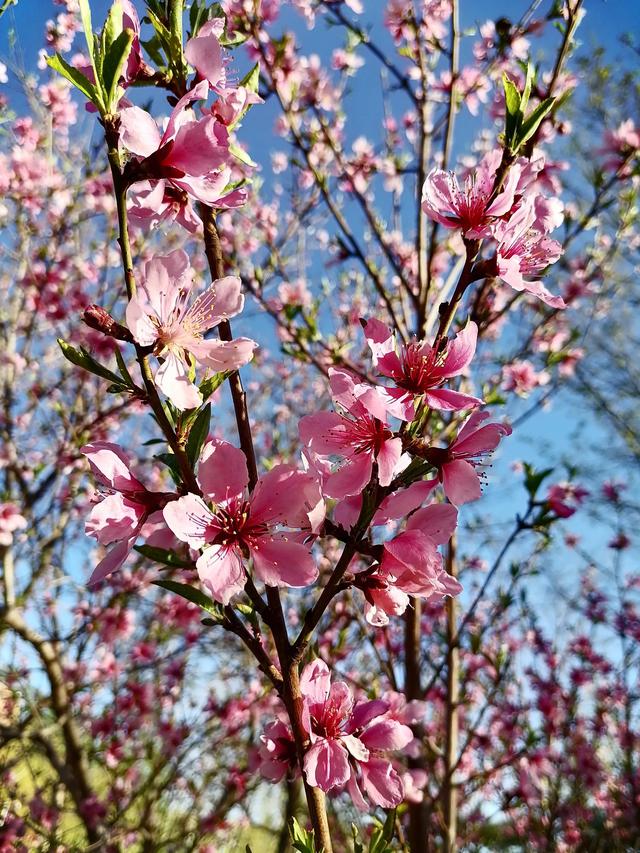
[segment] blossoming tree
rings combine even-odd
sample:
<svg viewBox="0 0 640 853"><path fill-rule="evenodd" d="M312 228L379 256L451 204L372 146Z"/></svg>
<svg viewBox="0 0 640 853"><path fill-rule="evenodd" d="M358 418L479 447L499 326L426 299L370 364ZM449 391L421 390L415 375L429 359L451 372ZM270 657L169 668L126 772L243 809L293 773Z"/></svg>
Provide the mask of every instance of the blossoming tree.
<svg viewBox="0 0 640 853"><path fill-rule="evenodd" d="M526 839L537 849L584 849L614 825L621 851L638 840L637 712L630 677L638 668L636 582L616 564L617 597L600 597L586 572L576 607L594 629L591 637L577 627L568 645L574 669L559 666L545 621L526 597L527 583L548 553L552 527L573 515L590 493L571 477L556 482L546 464L523 463L525 505L483 577L479 526L458 527L459 519L494 486L485 469L513 432L502 395L533 396L536 410L584 356L569 317L588 302L617 255L606 228L589 245L586 227L635 185L640 139L632 121L605 136L594 202L583 208L561 201L567 102L577 82L568 69L583 11L581 0L482 25L467 66L461 58L463 37L457 0L385 3L384 19L369 25L359 0L298 0L293 4L311 28L323 18L345 42L332 52L333 77L316 54L304 55L291 31L276 35L282 4L167 0L115 0L100 28L88 0L77 0L48 27L50 80L38 93L51 118L59 168L51 169L37 123L13 119L14 146L0 174L14 217L13 250L21 269L7 284L3 502L0 508L5 628L21 647L7 671L1 734L14 772L37 754L49 770L32 769L31 792L11 769L3 782L11 800L29 806L6 810L5 838L25 849L62 849L70 811L86 849L205 850L209 835L234 848L233 814L260 821L249 794L263 778L286 789L278 848L306 851L492 849ZM381 69L379 143L349 138L349 106L364 59ZM284 174L292 187L258 179L244 129L271 109L284 150L273 154L273 172ZM98 170L73 175L72 121L82 103L96 125ZM67 589L68 550L82 516L100 551L78 591ZM454 168L454 130L464 111L491 121ZM547 63L529 62L530 44L551 20L558 26ZM490 587L515 544L526 538L529 546L498 593ZM605 623L622 641L621 657L601 655L593 636ZM621 486L608 479L601 497L605 505L621 507ZM26 453L14 428L40 422ZM90 469L97 491L90 508L80 485ZM249 324L249 303L274 322ZM13 390L27 369L34 377L28 393ZM22 688L35 664L46 682ZM265 351L276 340L284 363L270 362ZM83 52L70 55L74 32L84 32ZM620 209L614 227L624 236L631 220ZM617 555L626 549L621 528L611 542ZM211 695L201 687L206 675L218 686ZM47 393L37 386L47 367Z"/></svg>

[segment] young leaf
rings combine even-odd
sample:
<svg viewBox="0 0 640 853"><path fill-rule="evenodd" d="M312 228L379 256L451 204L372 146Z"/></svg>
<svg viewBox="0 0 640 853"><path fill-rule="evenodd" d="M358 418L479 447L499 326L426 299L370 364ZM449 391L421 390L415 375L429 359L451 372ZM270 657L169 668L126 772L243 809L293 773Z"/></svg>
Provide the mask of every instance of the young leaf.
<svg viewBox="0 0 640 853"><path fill-rule="evenodd" d="M60 54L47 57L46 61L51 68L59 73L75 86L86 98L97 106L99 105L99 99L96 87L88 78L77 69L67 63Z"/></svg>
<svg viewBox="0 0 640 853"><path fill-rule="evenodd" d="M95 375L107 380L117 386L122 386L122 381L119 376L98 363L84 348L77 349L59 337L58 343L65 358L73 364L82 368Z"/></svg>
<svg viewBox="0 0 640 853"><path fill-rule="evenodd" d="M121 35L123 27L122 16L122 8L119 0L114 0L109 10L101 35L101 48L103 55L107 54L110 48L117 38Z"/></svg>
<svg viewBox="0 0 640 853"><path fill-rule="evenodd" d="M130 388L135 388L134 383L132 378L129 372L119 347L115 347L115 356L119 371L123 378L126 384Z"/></svg>
<svg viewBox="0 0 640 853"><path fill-rule="evenodd" d="M302 828L295 817L292 817L290 827L290 834L293 848L300 853L322 853L322 851L316 851L314 840L314 835L313 831L308 831Z"/></svg>
<svg viewBox="0 0 640 853"><path fill-rule="evenodd" d="M513 151L518 128L522 118L522 114L520 106L521 102L520 94L516 86L506 74L503 74L503 85L505 97L506 112L505 119L505 140L507 147Z"/></svg>
<svg viewBox="0 0 640 853"><path fill-rule="evenodd" d="M195 604L210 614L217 623L221 623L224 619L224 613L221 605L215 602L199 589L185 584L169 580L157 580L152 583L162 588L174 593Z"/></svg>
<svg viewBox="0 0 640 853"><path fill-rule="evenodd" d="M106 110L111 113L116 109L119 98L117 93L118 85L124 66L128 59L134 37L133 31L125 28L115 40L104 57L103 70L103 81L106 94Z"/></svg>
<svg viewBox="0 0 640 853"><path fill-rule="evenodd" d="M211 405L207 404L199 413L189 432L189 435L186 446L186 452L189 460L192 466L196 463L209 432L211 413Z"/></svg>
<svg viewBox="0 0 640 853"><path fill-rule="evenodd" d="M199 389L205 403L211 396L222 384L230 374L229 372L220 372L206 379L200 384Z"/></svg>
<svg viewBox="0 0 640 853"><path fill-rule="evenodd" d="M186 561L178 556L172 551L147 545L133 546L137 552L151 560L158 563L175 568L192 568L194 564L190 561Z"/></svg>
<svg viewBox="0 0 640 853"><path fill-rule="evenodd" d="M257 165L252 159L248 153L238 145L234 143L229 143L229 153L242 163L254 169Z"/></svg>
<svg viewBox="0 0 640 853"><path fill-rule="evenodd" d="M394 809L388 813L384 825L379 825L373 830L369 848L369 853L392 853L392 849L391 844L394 836L396 811Z"/></svg>
<svg viewBox="0 0 640 853"><path fill-rule="evenodd" d="M521 99L520 106L521 112L525 114L528 104L535 75L534 66L528 61L527 66L525 84Z"/></svg>
<svg viewBox="0 0 640 853"><path fill-rule="evenodd" d="M553 96L542 101L523 122L518 135L518 148L526 142L534 135L542 121L555 105L556 100Z"/></svg>

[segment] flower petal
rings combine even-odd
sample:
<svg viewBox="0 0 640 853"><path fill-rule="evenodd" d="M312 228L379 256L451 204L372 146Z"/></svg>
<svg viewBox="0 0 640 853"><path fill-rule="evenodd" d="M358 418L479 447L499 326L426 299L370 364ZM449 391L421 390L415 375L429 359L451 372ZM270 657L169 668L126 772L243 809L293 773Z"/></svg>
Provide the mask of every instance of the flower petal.
<svg viewBox="0 0 640 853"><path fill-rule="evenodd" d="M198 470L198 481L204 493L216 503L220 503L242 495L249 481L246 459L243 452L229 443L218 439L212 439L205 445L201 455Z"/></svg>

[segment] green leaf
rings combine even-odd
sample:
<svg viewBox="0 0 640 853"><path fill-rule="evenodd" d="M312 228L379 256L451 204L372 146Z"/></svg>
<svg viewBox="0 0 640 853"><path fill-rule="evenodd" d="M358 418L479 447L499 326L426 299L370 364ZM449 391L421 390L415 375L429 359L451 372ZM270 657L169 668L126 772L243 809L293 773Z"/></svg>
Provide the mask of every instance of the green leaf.
<svg viewBox="0 0 640 853"><path fill-rule="evenodd" d="M258 92L260 73L260 65L258 61L254 66L241 81L240 85L245 87L250 91L256 93Z"/></svg>
<svg viewBox="0 0 640 853"><path fill-rule="evenodd" d="M391 844L394 836L396 811L395 809L388 812L384 825L378 824L372 833L369 849L369 853L392 853L392 849Z"/></svg>
<svg viewBox="0 0 640 853"><path fill-rule="evenodd" d="M352 823L351 827L353 842L353 853L364 853L364 848L362 843L359 838L359 834L358 829L355 824Z"/></svg>
<svg viewBox="0 0 640 853"><path fill-rule="evenodd" d="M171 476L175 484L179 486L181 483L181 476L180 471L176 457L173 453L167 453L161 453L154 456L154 458L160 461L168 467Z"/></svg>
<svg viewBox="0 0 640 853"><path fill-rule="evenodd" d="M521 100L520 94L516 86L506 74L503 74L503 86L505 97L506 112L505 117L505 141L508 148L512 150L514 149L517 131L522 119L523 115L520 108Z"/></svg>
<svg viewBox="0 0 640 853"><path fill-rule="evenodd" d="M209 432L211 413L211 404L207 404L198 414L190 430L186 446L186 450L187 456L192 466L196 463Z"/></svg>
<svg viewBox="0 0 640 853"><path fill-rule="evenodd" d="M220 372L206 379L200 384L199 389L205 403L211 396L223 383L230 374L230 372Z"/></svg>
<svg viewBox="0 0 640 853"><path fill-rule="evenodd" d="M59 53L46 58L47 63L52 69L56 71L68 80L79 90L84 94L86 98L98 107L99 99L96 87L88 78L77 69L67 63Z"/></svg>
<svg viewBox="0 0 640 853"><path fill-rule="evenodd" d="M122 22L123 18L120 0L114 0L109 10L101 35L101 49L104 56L108 53L109 49L122 32Z"/></svg>
<svg viewBox="0 0 640 853"><path fill-rule="evenodd" d="M94 44L93 39L93 33L89 0L78 0L82 24L87 45L89 49L90 55L93 61L93 48Z"/></svg>
<svg viewBox="0 0 640 853"><path fill-rule="evenodd" d="M553 472L554 468L549 468L538 471L531 465L528 463L524 463L525 483L525 487L531 498L534 499L543 481Z"/></svg>
<svg viewBox="0 0 640 853"><path fill-rule="evenodd" d="M94 72L95 84L99 100L95 102L101 111L104 107L104 101L101 80L101 60L100 51L98 50L92 27L91 14L89 0L78 0L83 28L91 64Z"/></svg>
<svg viewBox="0 0 640 853"><path fill-rule="evenodd" d="M521 98L520 94L516 86L510 78L503 72L503 85L505 96L505 100L507 112L510 116L516 116L520 110Z"/></svg>
<svg viewBox="0 0 640 853"><path fill-rule="evenodd" d="M166 590L174 593L195 604L210 614L218 625L224 621L224 613L221 605L215 602L208 596L200 590L189 585L169 580L155 580L154 584Z"/></svg>
<svg viewBox="0 0 640 853"><path fill-rule="evenodd" d="M300 825L295 817L292 817L290 827L290 834L293 848L300 853L322 853L322 851L317 851L315 847L313 831L304 830Z"/></svg>
<svg viewBox="0 0 640 853"><path fill-rule="evenodd" d="M100 364L83 348L77 349L59 337L58 342L64 357L73 364L84 369L93 374L107 380L117 386L122 386L122 380L117 375Z"/></svg>
<svg viewBox="0 0 640 853"><path fill-rule="evenodd" d="M553 96L542 101L523 122L518 135L517 144L518 148L530 139L537 130L542 121L555 105L556 100Z"/></svg>
<svg viewBox="0 0 640 853"><path fill-rule="evenodd" d="M179 557L172 551L165 549L147 545L133 546L137 552L151 560L158 563L175 568L193 568L193 562L185 560Z"/></svg>
<svg viewBox="0 0 640 853"><path fill-rule="evenodd" d="M116 109L119 98L118 93L118 85L124 66L128 59L134 37L133 31L125 28L115 40L104 57L103 72L103 81L106 94L106 109L110 114Z"/></svg>
<svg viewBox="0 0 640 853"><path fill-rule="evenodd" d="M256 168L257 164L255 163L247 152L235 143L229 143L229 153L242 163L252 168Z"/></svg>
<svg viewBox="0 0 640 853"><path fill-rule="evenodd" d="M128 387L131 388L135 388L134 383L132 378L129 372L119 347L115 347L115 356L119 371Z"/></svg>
<svg viewBox="0 0 640 853"><path fill-rule="evenodd" d="M528 104L535 75L535 70L533 64L528 61L527 65L525 83L520 104L520 108L523 115L525 114Z"/></svg>

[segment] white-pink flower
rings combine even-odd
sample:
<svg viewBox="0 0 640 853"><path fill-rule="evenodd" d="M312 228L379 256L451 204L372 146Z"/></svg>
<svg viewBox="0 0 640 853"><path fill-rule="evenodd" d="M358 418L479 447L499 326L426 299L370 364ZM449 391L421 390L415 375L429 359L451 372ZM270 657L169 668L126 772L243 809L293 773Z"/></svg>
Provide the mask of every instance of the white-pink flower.
<svg viewBox="0 0 640 853"><path fill-rule="evenodd" d="M497 242L496 259L496 274L516 291L525 291L535 296L548 305L555 308L565 308L565 303L561 297L552 295L539 280L526 280L532 276L536 276L558 260L562 254L562 248L560 244L534 227L538 215L534 199L522 204L508 219L495 222L492 227L493 235Z"/></svg>
<svg viewBox="0 0 640 853"><path fill-rule="evenodd" d="M117 444L97 440L81 448L81 452L87 457L94 476L102 488L103 494L93 508L85 524L85 531L102 545L111 546L104 557L95 568L89 580L89 586L93 586L120 567L131 552L145 522L164 505L170 496L166 493L151 492L131 473L129 461L124 452Z"/></svg>
<svg viewBox="0 0 640 853"><path fill-rule="evenodd" d="M0 503L0 546L11 546L13 539L13 535L16 531L27 528L27 521L21 513L16 505L10 502Z"/></svg>
<svg viewBox="0 0 640 853"><path fill-rule="evenodd" d="M232 341L205 340L203 335L223 320L234 316L242 310L244 301L238 277L229 276L215 281L189 306L187 302L193 283L188 255L181 249L164 256L156 256L145 264L143 279L126 309L127 324L138 344L154 348L154 354L164 360L155 375L155 382L177 408L183 410L197 407L202 401L202 396L189 375L193 357L200 366L219 372L236 369L249 362L257 344L248 338L238 338Z"/></svg>
<svg viewBox="0 0 640 853"><path fill-rule="evenodd" d="M190 197L216 208L234 207L244 203L247 194L241 189L227 190L232 174L230 165L229 132L227 126L210 113L197 120L190 107L192 103L207 98L210 84L204 79L178 101L162 134L153 118L141 108L133 106L120 110L120 139L122 146L136 158L136 167L128 166L134 185L130 194L130 212L134 221L157 223L169 218L176 218L189 230L193 231L201 222L190 203Z"/></svg>
<svg viewBox="0 0 640 853"><path fill-rule="evenodd" d="M390 706L382 700L357 702L346 682L331 682L330 670L323 661L315 660L302 671L300 683L305 705L304 719L311 743L304 760L304 771L308 783L326 792L346 786L356 806L362 810L367 810L364 793L377 805L391 809L400 803L405 795L402 780L387 757L389 751L402 749L414 738L411 729L398 721L384 717Z"/></svg>
<svg viewBox="0 0 640 853"><path fill-rule="evenodd" d="M309 449L311 453L326 459L332 456L340 456L343 461L335 472L330 474L324 482L323 490L326 495L336 498L360 494L372 477L374 462L377 466L379 483L383 486L389 485L395 475L401 471L405 463L402 452L401 438L394 437L387 425L388 406L378 388L357 381L345 370L331 369L329 373L333 399L336 405L344 414L337 412L318 412L301 418L299 428L301 440Z"/></svg>
<svg viewBox="0 0 640 853"><path fill-rule="evenodd" d="M520 172L518 165L512 166L508 171L502 187L493 198L495 178L495 158L492 154L486 156L472 175L467 177L461 188L456 176L453 172L434 169L428 174L423 187L422 209L431 218L448 228L460 228L466 238L481 238L488 235L490 226L497 218L509 212L513 205Z"/></svg>
<svg viewBox="0 0 640 853"><path fill-rule="evenodd" d="M250 496L246 493L249 479L244 453L227 442L213 439L205 445L198 467L198 482L209 504L192 492L166 505L164 519L177 538L202 552L196 563L199 577L215 600L225 604L244 587L246 580L246 562L251 558L254 574L268 586L305 587L316 579L318 572L308 541L324 521L324 503L318 483L312 476L285 464L277 465L261 478Z"/></svg>

